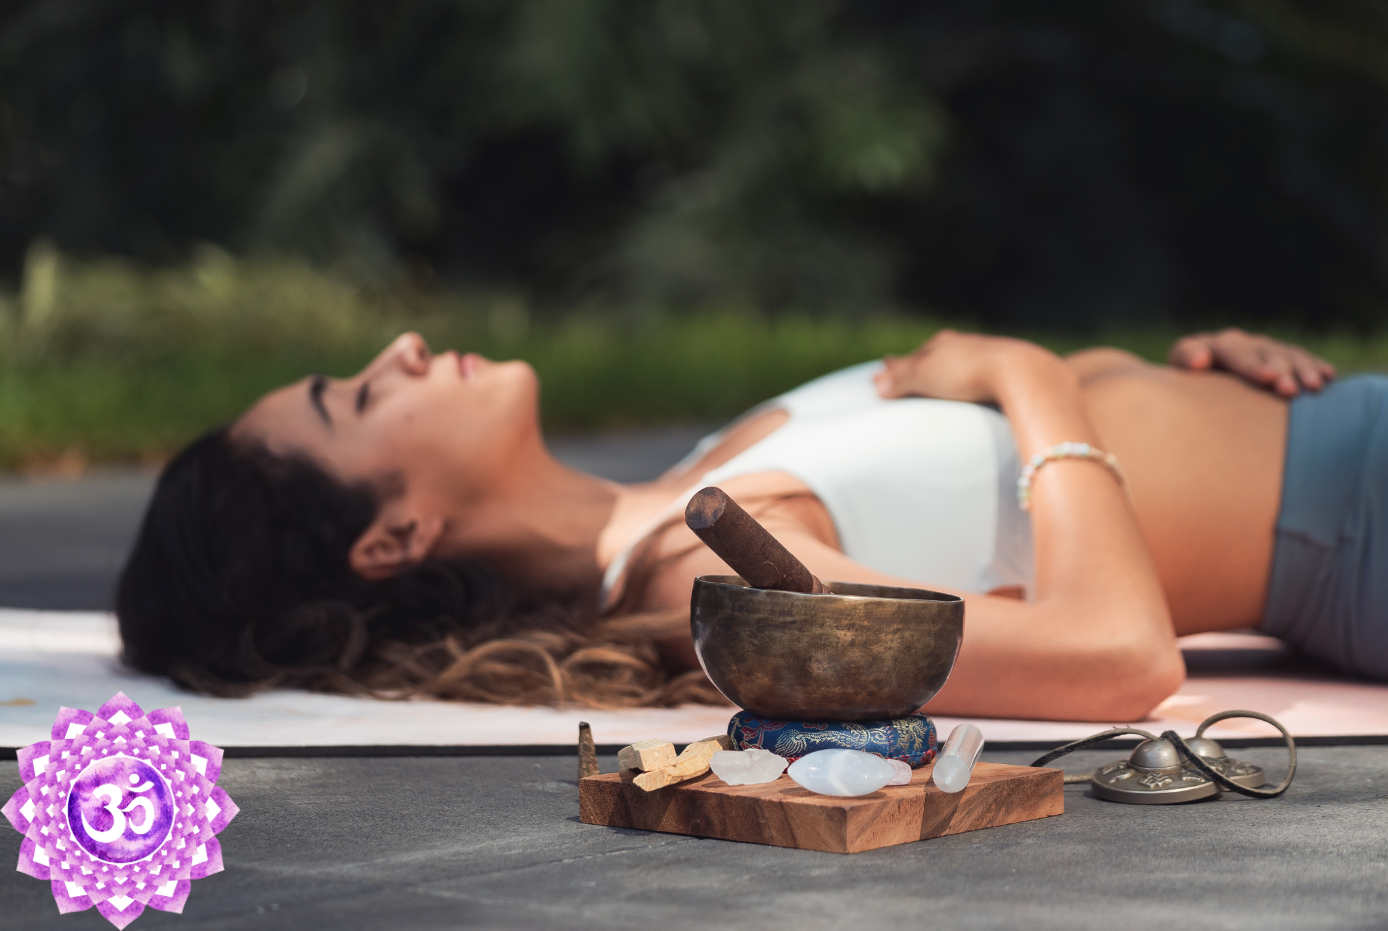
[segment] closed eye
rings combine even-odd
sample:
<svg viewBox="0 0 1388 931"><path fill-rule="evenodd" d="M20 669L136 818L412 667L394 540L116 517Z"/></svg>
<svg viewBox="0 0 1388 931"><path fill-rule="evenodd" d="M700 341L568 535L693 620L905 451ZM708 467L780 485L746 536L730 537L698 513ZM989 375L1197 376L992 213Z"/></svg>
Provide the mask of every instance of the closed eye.
<svg viewBox="0 0 1388 931"><path fill-rule="evenodd" d="M327 386L327 380L322 374L316 374L310 377L309 386L309 395L312 406L324 424L331 428L332 420L323 399Z"/></svg>
<svg viewBox="0 0 1388 931"><path fill-rule="evenodd" d="M369 382L363 382L357 393L355 403L355 409L358 414L362 413L368 404L370 384Z"/></svg>

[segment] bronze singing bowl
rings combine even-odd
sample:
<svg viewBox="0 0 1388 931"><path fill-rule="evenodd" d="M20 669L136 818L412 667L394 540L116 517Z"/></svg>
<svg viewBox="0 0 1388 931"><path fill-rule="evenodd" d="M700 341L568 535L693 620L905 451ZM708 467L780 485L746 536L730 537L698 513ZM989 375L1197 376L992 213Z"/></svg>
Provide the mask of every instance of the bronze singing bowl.
<svg viewBox="0 0 1388 931"><path fill-rule="evenodd" d="M767 719L805 721L863 721L897 718L914 713L943 687L954 665L963 636L964 602L960 597L926 590L828 581L831 594L803 594L753 588L737 576L702 576L695 580L691 605L691 627L695 651L708 678L732 703Z"/></svg>

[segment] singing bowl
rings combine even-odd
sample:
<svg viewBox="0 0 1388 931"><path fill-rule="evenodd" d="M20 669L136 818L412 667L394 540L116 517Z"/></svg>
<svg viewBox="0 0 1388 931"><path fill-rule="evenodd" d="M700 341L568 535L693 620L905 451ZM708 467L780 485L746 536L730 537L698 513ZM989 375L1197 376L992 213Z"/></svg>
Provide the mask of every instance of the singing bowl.
<svg viewBox="0 0 1388 931"><path fill-rule="evenodd" d="M691 630L696 653L708 678L732 703L766 718L797 721L862 721L901 718L915 712L944 686L956 659L963 635L964 603L960 597L926 590L827 581L830 594L803 594L753 588L737 576L702 576L695 580L691 604Z"/></svg>

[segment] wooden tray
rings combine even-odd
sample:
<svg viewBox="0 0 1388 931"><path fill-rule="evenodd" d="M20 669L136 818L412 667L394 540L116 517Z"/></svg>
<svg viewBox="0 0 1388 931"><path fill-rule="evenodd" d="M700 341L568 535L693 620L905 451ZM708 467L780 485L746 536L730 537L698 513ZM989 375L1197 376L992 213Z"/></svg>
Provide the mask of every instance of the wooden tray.
<svg viewBox="0 0 1388 931"><path fill-rule="evenodd" d="M580 780L580 819L585 823L842 853L851 853L1062 814L1064 809L1063 773L1059 770L979 762L967 787L958 794L944 793L930 781L931 765L915 770L910 784L852 798L817 795L801 788L785 775L770 784L729 787L710 772L689 782L648 793L631 784L634 772L589 776Z"/></svg>

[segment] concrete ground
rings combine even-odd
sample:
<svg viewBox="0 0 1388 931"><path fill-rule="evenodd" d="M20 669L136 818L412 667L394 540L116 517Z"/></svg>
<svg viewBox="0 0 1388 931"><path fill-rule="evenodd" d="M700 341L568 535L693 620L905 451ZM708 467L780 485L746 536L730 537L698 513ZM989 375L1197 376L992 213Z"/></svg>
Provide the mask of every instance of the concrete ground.
<svg viewBox="0 0 1388 931"><path fill-rule="evenodd" d="M1297 781L1286 797L1272 801L1228 798L1170 807L1120 805L1093 799L1085 787L1069 787L1063 816L848 856L583 825L579 822L574 757L405 758L228 760L220 781L242 811L221 835L226 871L195 883L182 917L147 911L134 928L431 930L436 929L802 929L947 928L974 929L1272 929L1381 928L1388 926L1388 810L1383 777L1388 748L1306 748ZM59 917L46 884L16 873L0 873L0 928L77 930L108 927L94 911ZM1282 754L1272 749L1245 749L1238 754L1281 774ZM0 862L15 862L20 836L0 831ZM0 792L7 796L19 785L13 768L0 766ZM1028 763L1035 753L987 754L999 762ZM1073 765L1093 766L1112 755L1090 752Z"/></svg>
<svg viewBox="0 0 1388 931"><path fill-rule="evenodd" d="M0 478L0 606L61 609L95 609L108 607L114 583L137 528L154 481L154 473L136 468L98 469L81 480L28 480L12 477Z"/></svg>
<svg viewBox="0 0 1388 931"><path fill-rule="evenodd" d="M147 911L133 928L242 929L685 929L910 927L1036 929L1296 929L1388 927L1388 747L1303 747L1297 781L1280 800L1223 799L1170 807L1125 806L1094 799L1085 786L1068 788L1065 816L848 856L580 825L574 757L227 759L220 781L242 812L222 834L225 872L195 883L183 916ZM153 479L146 472L100 471L75 484L0 479L0 606L103 608ZM639 480L676 461L700 430L560 440L556 449L566 460L613 478ZM0 825L0 929L109 928L94 911L59 917L46 884L9 870L21 837ZM1270 748L1235 751L1280 777L1284 753ZM19 786L15 764L0 761L0 801ZM1116 755L1112 751L1077 754L1068 768L1090 768ZM1026 764L1038 753L984 753L992 761Z"/></svg>

